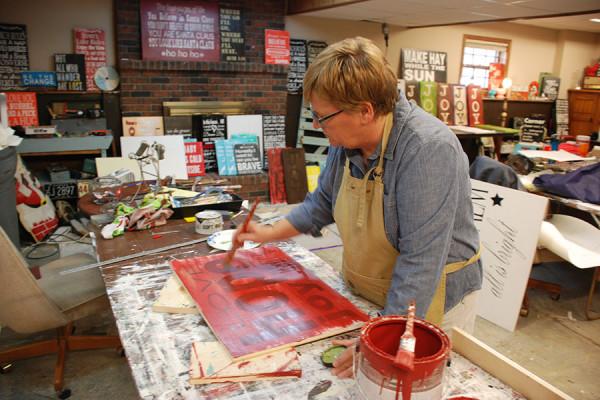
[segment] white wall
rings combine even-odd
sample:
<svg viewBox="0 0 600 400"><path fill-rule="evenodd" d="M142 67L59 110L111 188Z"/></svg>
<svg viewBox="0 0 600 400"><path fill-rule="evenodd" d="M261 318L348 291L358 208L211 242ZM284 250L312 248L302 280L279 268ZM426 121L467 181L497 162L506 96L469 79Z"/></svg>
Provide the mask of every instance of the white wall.
<svg viewBox="0 0 600 400"><path fill-rule="evenodd" d="M532 80L537 80L540 72L551 72L562 77L561 94L565 94L567 89L575 87L583 75L583 68L594 59L600 58L600 34L553 30L513 23L500 22L494 23L459 25L444 27L405 29L390 26L390 41L387 57L394 69L398 71L400 48L413 48L448 52L448 82L455 83L459 81L463 35L467 34L507 39L512 40L510 58L507 74L512 78L514 87L527 86ZM286 28L291 34L291 38L321 40L331 43L344 38L360 35L370 38L383 48L383 37L380 24L327 19L299 16L286 17Z"/></svg>
<svg viewBox="0 0 600 400"><path fill-rule="evenodd" d="M113 0L18 0L14 1L0 0L0 22L4 23L23 24L27 26L30 70L45 71L54 71L53 54L58 53L70 53L74 52L73 28L99 28L104 30L106 42L108 65L115 65L115 40L113 18Z"/></svg>

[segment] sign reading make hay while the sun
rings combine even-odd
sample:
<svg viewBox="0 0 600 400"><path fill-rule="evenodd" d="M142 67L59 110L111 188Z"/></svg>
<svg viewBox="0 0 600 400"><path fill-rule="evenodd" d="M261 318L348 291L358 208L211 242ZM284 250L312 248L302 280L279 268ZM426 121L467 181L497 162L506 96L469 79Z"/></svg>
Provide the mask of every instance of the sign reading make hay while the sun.
<svg viewBox="0 0 600 400"><path fill-rule="evenodd" d="M515 329L530 272L542 221L545 215L548 198L471 179L475 224L480 234L482 263L483 267L483 287L478 303L478 315L510 331Z"/></svg>

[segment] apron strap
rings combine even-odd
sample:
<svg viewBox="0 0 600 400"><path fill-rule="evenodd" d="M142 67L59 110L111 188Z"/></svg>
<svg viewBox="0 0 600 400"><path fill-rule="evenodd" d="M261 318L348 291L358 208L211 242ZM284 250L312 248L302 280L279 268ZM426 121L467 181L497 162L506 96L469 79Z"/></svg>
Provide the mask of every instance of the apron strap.
<svg viewBox="0 0 600 400"><path fill-rule="evenodd" d="M472 264L479 260L481 251L481 247L480 245L477 252L469 259L465 261L459 261L445 265L442 273L432 301L426 313L425 319L429 322L439 326L443 319L445 309L446 285L447 275L451 273L456 272L467 266Z"/></svg>

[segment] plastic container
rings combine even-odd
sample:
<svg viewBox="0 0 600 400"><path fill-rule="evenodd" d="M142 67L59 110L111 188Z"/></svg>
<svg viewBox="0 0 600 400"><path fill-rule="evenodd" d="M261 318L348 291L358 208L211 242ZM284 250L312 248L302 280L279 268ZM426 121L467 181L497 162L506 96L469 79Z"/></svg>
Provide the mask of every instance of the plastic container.
<svg viewBox="0 0 600 400"><path fill-rule="evenodd" d="M418 400L431 399L441 399L443 390L443 376L450 349L450 342L448 336L439 328L423 320L415 319L414 326L414 333L416 341L414 369L411 373L395 367L393 363L401 335L404 331L406 323L406 316L387 316L374 319L364 326L361 332L360 343L360 350L357 354L356 361L356 380L360 393L367 399L393 400L398 398Z"/></svg>
<svg viewBox="0 0 600 400"><path fill-rule="evenodd" d="M576 138L576 142L579 154L582 156L586 156L588 154L590 147L590 137L586 135L577 135Z"/></svg>

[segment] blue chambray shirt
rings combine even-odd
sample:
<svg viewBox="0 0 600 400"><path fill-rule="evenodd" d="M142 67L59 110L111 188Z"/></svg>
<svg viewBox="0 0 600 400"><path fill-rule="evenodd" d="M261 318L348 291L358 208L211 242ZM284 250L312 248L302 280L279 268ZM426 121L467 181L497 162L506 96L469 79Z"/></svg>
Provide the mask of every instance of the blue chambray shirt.
<svg viewBox="0 0 600 400"><path fill-rule="evenodd" d="M384 227L388 240L399 252L395 265L383 314L405 314L410 299L416 299L418 316L423 318L430 304L445 264L467 260L472 257L479 247L479 236L474 224L467 156L464 152L456 136L439 120L424 111L401 94L394 112L394 123L384 157ZM325 168L320 175L318 189L307 195L303 203L294 209L286 218L298 231L315 235L325 226L333 222L333 212L343 175L345 160L349 158L352 177L362 178L367 170L377 164L382 144L369 158L369 167L365 168L359 151L330 146ZM445 312L455 306L467 294L482 287L482 267L479 261L447 276Z"/></svg>

